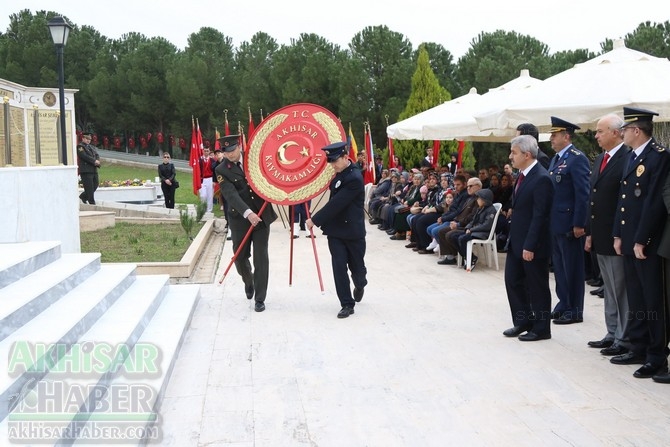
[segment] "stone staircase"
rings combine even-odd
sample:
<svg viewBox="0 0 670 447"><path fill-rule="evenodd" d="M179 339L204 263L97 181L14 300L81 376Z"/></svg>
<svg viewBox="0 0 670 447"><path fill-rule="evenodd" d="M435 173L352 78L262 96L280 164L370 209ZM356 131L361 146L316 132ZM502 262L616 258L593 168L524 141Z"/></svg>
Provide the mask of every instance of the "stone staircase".
<svg viewBox="0 0 670 447"><path fill-rule="evenodd" d="M88 443L100 445L118 443L142 445L147 442L160 442L160 421L158 410L180 346L199 296L199 285L170 285L168 275L137 276L134 264L100 264L100 254L61 254L60 242L29 242L12 244L0 244L0 401L0 445L14 443L66 445Z"/></svg>

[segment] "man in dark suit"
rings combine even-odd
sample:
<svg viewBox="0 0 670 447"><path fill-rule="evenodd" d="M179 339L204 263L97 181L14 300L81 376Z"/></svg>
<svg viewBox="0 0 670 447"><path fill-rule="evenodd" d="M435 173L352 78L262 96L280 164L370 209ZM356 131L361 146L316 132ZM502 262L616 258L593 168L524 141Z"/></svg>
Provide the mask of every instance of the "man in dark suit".
<svg viewBox="0 0 670 447"><path fill-rule="evenodd" d="M364 261L366 249L364 214L364 185L360 171L348 158L345 142L328 145L323 148L329 162L336 174L330 184L330 197L328 202L305 223L310 230L315 226L320 227L327 238L332 260L332 267L336 291L342 308L337 315L338 318L345 318L354 313L355 303L362 300L367 281L366 277L367 271ZM350 287L348 269L351 273L351 279L354 285L353 296Z"/></svg>
<svg viewBox="0 0 670 447"><path fill-rule="evenodd" d="M624 167L628 162L630 149L622 143L621 128L624 122L618 115L611 114L600 119L596 126L595 137L603 152L597 156L594 162L590 180L591 189L589 218L585 243L585 250L596 254L604 284L604 312L607 334L601 340L588 342L588 346L601 349L603 355L620 355L626 353L630 345L626 331L629 312L625 282L624 259L614 251L612 232L619 195L619 190Z"/></svg>
<svg viewBox="0 0 670 447"><path fill-rule="evenodd" d="M253 191L247 181L244 169L241 164L241 149L239 145L239 135L230 135L219 139L220 145L226 159L215 168L216 178L225 201L228 205L229 228L232 234L233 251L236 252L249 229L253 227L250 238L241 251L235 261L235 266L245 285L245 292L248 299L255 298L255 312L264 312L268 282L269 268L268 243L271 223L278 218L270 203L266 207L261 216L258 214L265 201ZM249 259L251 255L251 245L253 245L253 273Z"/></svg>
<svg viewBox="0 0 670 447"><path fill-rule="evenodd" d="M590 164L586 156L572 144L573 133L580 127L552 115L551 120L552 124L550 142L556 154L550 163L549 174L554 184L555 190L551 216L552 248L552 263L556 285L556 294L559 300L552 313L555 324L569 324L582 322L585 286L585 261L583 241L586 226L589 189Z"/></svg>
<svg viewBox="0 0 670 447"><path fill-rule="evenodd" d="M551 304L551 293L549 285L549 257L551 253L550 222L551 206L554 194L554 187L546 169L536 160L538 148L537 141L528 135L514 137L511 143L511 150L509 158L515 168L519 170L519 176L515 185L511 210L512 214L509 233L509 244L505 268L505 283L512 316L513 326L502 333L508 337L518 337L522 341L534 341L551 338L550 320Z"/></svg>
<svg viewBox="0 0 670 447"><path fill-rule="evenodd" d="M658 114L648 110L624 107L623 142L632 149L628 163L623 172L616 217L613 232L616 253L623 255L630 315L628 331L632 347L629 353L614 357L610 361L616 364L643 364L633 375L638 378L647 378L667 373L668 340L666 331L667 313L664 296L661 257L657 254L667 214L662 195L662 190L665 183L670 165L670 156L666 148L657 143L653 137L653 116Z"/></svg>
<svg viewBox="0 0 670 447"><path fill-rule="evenodd" d="M663 187L662 197L667 211L665 224L659 248L658 249L658 254L663 257L665 285L664 292L665 290L666 309L670 309L670 175L667 175ZM656 382L670 384L670 373L660 372L653 376L653 380Z"/></svg>

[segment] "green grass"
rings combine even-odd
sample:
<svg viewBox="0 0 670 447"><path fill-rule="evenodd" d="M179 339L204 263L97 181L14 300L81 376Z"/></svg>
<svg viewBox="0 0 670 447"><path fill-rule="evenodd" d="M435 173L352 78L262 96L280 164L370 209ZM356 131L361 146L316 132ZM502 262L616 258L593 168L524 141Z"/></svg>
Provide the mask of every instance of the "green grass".
<svg viewBox="0 0 670 447"><path fill-rule="evenodd" d="M176 262L181 260L191 243L181 225L177 223L136 224L120 222L113 227L95 231L81 233L81 253L101 253L101 262ZM204 223L196 223L193 230L194 238L202 227Z"/></svg>
<svg viewBox="0 0 670 447"><path fill-rule="evenodd" d="M101 183L107 180L111 181L118 180L132 180L136 178L144 181L149 180L153 182L158 174L157 168L142 168L114 163L103 162L99 174L99 181ZM175 197L176 209L181 204L197 204L200 198L193 193L192 186L192 174L178 171L176 177L181 186L176 190ZM223 213L216 204L213 209L215 216L222 217Z"/></svg>

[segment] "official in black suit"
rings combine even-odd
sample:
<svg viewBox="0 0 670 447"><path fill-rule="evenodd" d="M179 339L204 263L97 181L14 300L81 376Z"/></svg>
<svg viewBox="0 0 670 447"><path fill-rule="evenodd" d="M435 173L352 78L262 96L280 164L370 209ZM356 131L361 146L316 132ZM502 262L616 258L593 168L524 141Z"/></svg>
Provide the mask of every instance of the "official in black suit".
<svg viewBox="0 0 670 447"><path fill-rule="evenodd" d="M514 137L511 143L511 152L509 158L514 168L519 169L519 176L516 182L511 209L511 220L509 234L509 244L505 268L505 283L514 327L503 331L504 335L510 337L518 336L521 341L534 341L551 338L550 320L551 306L551 293L549 285L549 258L551 253L550 220L551 206L554 194L554 187L546 169L536 160L538 148L537 141L528 135Z"/></svg>
<svg viewBox="0 0 670 447"><path fill-rule="evenodd" d="M260 312L264 311L268 283L269 271L268 240L269 242L270 225L277 217L271 205L266 206L261 217L257 214L265 201L253 191L247 181L241 162L241 149L238 143L239 135L230 135L219 139L220 145L226 159L215 168L216 178L225 201L228 205L228 215L234 253L237 250L250 227L254 227L249 239L235 261L235 266L245 285L245 292L248 299L255 298L255 311ZM249 259L251 255L251 245L253 245L253 273Z"/></svg>
<svg viewBox="0 0 670 447"><path fill-rule="evenodd" d="M367 271L364 261L366 247L364 213L364 185L360 170L348 158L345 142L328 145L322 149L326 152L328 161L336 173L330 184L330 197L328 202L306 222L309 230L315 226L320 227L327 238L332 260L332 267L336 291L342 308L338 314L337 318L345 318L354 313L355 303L361 301L367 281L366 277ZM354 285L353 296L350 287L348 269L351 273L351 279Z"/></svg>
<svg viewBox="0 0 670 447"><path fill-rule="evenodd" d="M663 257L665 285L665 300L666 308L670 310L670 173L666 178L663 188L663 200L667 211L666 220L663 233L658 251L658 254ZM653 376L653 380L660 383L670 384L670 373L660 372ZM666 326L670 323L670 322L666 322Z"/></svg>
<svg viewBox="0 0 670 447"><path fill-rule="evenodd" d="M611 362L617 364L644 364L633 375L639 378L647 378L667 372L668 343L666 329L667 316L664 296L661 259L657 252L666 219L666 210L663 200L662 191L670 165L670 156L666 148L657 143L652 136L653 127L652 118L657 113L646 110L624 107L623 142L633 149L623 173L616 218L613 231L616 252L623 255L630 312L629 321L629 333L632 349L630 353L611 358Z"/></svg>
<svg viewBox="0 0 670 447"><path fill-rule="evenodd" d="M600 119L596 126L595 137L603 152L596 157L591 174L590 181L591 190L589 214L585 244L585 250L595 254L604 284L604 314L607 333L601 340L588 342L588 346L601 349L602 355L622 355L630 348L627 331L626 333L629 312L625 282L624 259L614 251L612 232L619 195L619 190L624 167L628 162L630 149L622 143L621 128L624 122L618 115L611 114Z"/></svg>
<svg viewBox="0 0 670 447"><path fill-rule="evenodd" d="M555 190L551 216L552 245L552 262L556 284L556 294L559 300L552 315L555 324L568 324L583 322L583 311L585 287L585 266L584 243L582 237L585 233L589 193L590 164L586 156L572 144L573 134L580 127L552 115L551 120L552 124L550 141L556 155L549 165L549 174L554 184Z"/></svg>

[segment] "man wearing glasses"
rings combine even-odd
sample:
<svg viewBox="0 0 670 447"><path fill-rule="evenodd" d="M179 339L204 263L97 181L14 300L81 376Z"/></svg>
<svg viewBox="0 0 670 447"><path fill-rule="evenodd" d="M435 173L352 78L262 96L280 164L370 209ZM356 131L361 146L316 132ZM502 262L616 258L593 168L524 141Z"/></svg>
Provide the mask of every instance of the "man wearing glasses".
<svg viewBox="0 0 670 447"><path fill-rule="evenodd" d="M100 167L99 155L95 147L91 143L92 134L89 132L82 133L82 141L77 147L77 155L79 171L84 190L79 196L83 203L88 203L95 206L94 193L98 186L99 180L97 171Z"/></svg>
<svg viewBox="0 0 670 447"><path fill-rule="evenodd" d="M615 364L643 364L633 375L637 378L667 378L667 355L668 343L666 323L667 317L663 287L662 263L658 251L667 213L662 194L670 166L670 157L666 148L657 143L652 136L653 126L652 117L658 113L642 109L624 107L623 142L632 149L624 168L613 231L615 252L624 257L624 268L629 309L628 327L631 349L628 353L613 357L610 361Z"/></svg>

